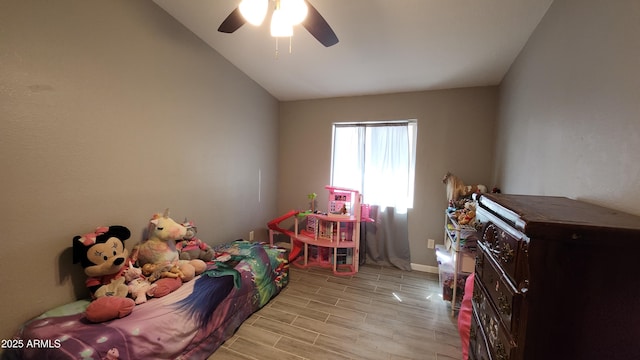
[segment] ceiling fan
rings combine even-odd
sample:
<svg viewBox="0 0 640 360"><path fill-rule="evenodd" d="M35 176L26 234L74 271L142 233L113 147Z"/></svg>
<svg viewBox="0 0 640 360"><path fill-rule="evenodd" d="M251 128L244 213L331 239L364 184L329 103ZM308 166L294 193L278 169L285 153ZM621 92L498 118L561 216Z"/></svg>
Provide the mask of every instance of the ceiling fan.
<svg viewBox="0 0 640 360"><path fill-rule="evenodd" d="M242 0L238 7L231 12L218 28L218 32L229 33L233 33L248 21L255 25L260 25L266 16L268 8L268 2L273 1L275 4L272 16L271 31L273 37L291 36L293 24L289 22L289 19L284 20L285 27L290 29L283 32L279 29L274 31L274 26L279 27L281 20L279 16L283 9L291 3L295 3L294 6L303 7L306 15L300 23L307 31L326 47L334 46L339 41L336 35L328 23L317 10L306 0L246 0ZM251 12L255 12L252 16Z"/></svg>

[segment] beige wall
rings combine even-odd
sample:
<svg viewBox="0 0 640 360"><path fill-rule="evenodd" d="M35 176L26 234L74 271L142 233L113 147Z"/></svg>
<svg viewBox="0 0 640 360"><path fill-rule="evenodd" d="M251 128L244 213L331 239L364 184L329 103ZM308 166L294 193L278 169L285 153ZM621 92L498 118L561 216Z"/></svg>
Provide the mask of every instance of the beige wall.
<svg viewBox="0 0 640 360"><path fill-rule="evenodd" d="M21 323L49 309L86 295L80 265L73 265L69 249L73 235L85 233L100 225L122 224L134 232L126 247L130 248L139 240L151 214L169 207L178 221L187 215L198 224L200 238L213 244L248 236L248 230L264 228L267 221L276 215L277 101L150 1L97 1L71 0L43 1L3 0L0 6L0 193L1 204L0 299L0 339L10 338ZM258 170L262 173L261 199L258 203Z"/></svg>
<svg viewBox="0 0 640 360"><path fill-rule="evenodd" d="M640 215L640 98L640 72L638 68L640 57L640 3L636 0L601 1L596 0L555 0L501 85L500 107L495 179L506 192L566 196Z"/></svg>
<svg viewBox="0 0 640 360"><path fill-rule="evenodd" d="M432 238L439 243L443 243L444 227L444 213L447 203L442 177L447 171L451 171L468 183L487 183L491 178L494 124L496 116L498 91L496 87L471 88L317 100L285 102L280 105L280 130L279 153L278 209L282 213L292 209L308 209L307 193L315 192L319 195L319 207L326 208L326 191L323 187L330 182L331 126L332 122L379 120L418 119L415 204L409 213L409 235L413 264L436 266L434 251L427 248L427 239Z"/></svg>

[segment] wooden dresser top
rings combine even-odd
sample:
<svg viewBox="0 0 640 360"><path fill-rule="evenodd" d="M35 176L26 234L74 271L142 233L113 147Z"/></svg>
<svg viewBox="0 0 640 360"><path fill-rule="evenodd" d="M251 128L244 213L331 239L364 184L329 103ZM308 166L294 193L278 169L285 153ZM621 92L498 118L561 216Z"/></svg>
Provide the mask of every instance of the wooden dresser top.
<svg viewBox="0 0 640 360"><path fill-rule="evenodd" d="M607 229L635 232L640 236L640 217L600 206L564 197L528 195L498 194L482 194L479 201L482 206L487 208L513 224L516 228L528 232L542 226L546 228L561 227Z"/></svg>

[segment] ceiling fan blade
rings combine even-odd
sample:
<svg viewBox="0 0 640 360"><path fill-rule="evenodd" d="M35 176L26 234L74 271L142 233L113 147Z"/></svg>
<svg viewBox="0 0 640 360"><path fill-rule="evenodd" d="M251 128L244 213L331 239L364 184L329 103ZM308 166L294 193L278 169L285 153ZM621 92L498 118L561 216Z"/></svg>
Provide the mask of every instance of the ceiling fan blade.
<svg viewBox="0 0 640 360"><path fill-rule="evenodd" d="M329 47L339 42L339 41L336 35L329 25L319 12L309 2L304 0L308 7L308 15L302 24L307 31L326 47Z"/></svg>
<svg viewBox="0 0 640 360"><path fill-rule="evenodd" d="M245 19L240 12L239 8L236 8L221 24L218 29L219 32L228 33L232 33L245 24L246 20Z"/></svg>

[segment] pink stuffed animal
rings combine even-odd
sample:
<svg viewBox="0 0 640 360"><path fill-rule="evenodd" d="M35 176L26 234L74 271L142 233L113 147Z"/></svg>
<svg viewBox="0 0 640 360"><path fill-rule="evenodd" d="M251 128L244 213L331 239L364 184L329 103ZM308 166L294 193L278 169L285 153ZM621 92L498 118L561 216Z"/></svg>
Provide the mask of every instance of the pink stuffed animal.
<svg viewBox="0 0 640 360"><path fill-rule="evenodd" d="M152 297L156 288L158 284L153 284L148 280L145 277L142 273L142 269L135 267L129 261L129 266L127 270L125 270L124 275L128 287L129 293L134 300L136 304L141 304L147 302L147 296Z"/></svg>

